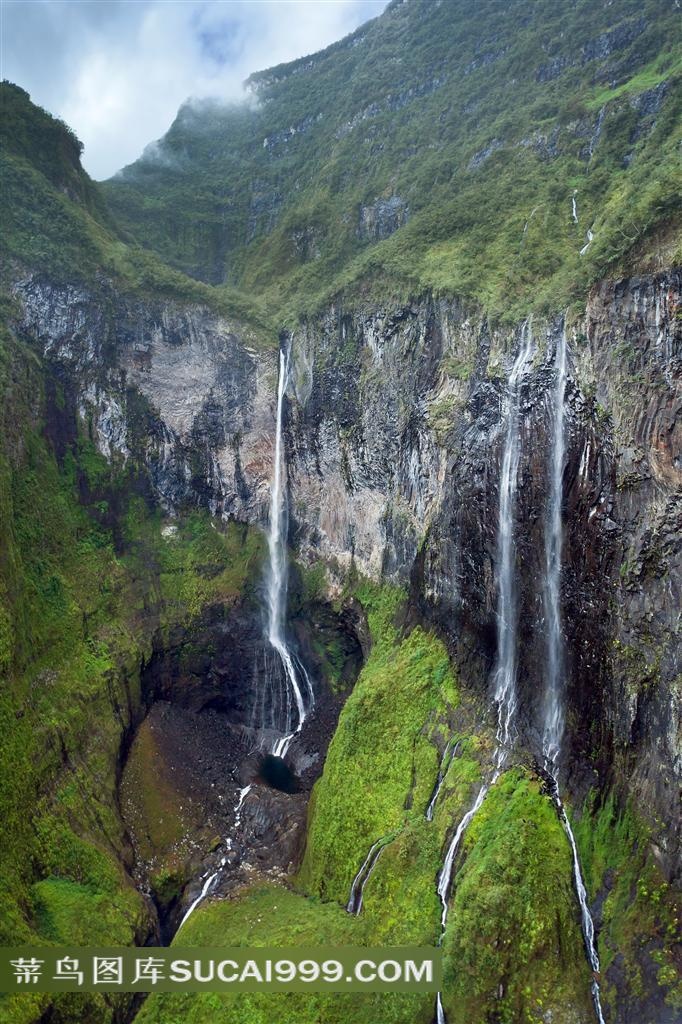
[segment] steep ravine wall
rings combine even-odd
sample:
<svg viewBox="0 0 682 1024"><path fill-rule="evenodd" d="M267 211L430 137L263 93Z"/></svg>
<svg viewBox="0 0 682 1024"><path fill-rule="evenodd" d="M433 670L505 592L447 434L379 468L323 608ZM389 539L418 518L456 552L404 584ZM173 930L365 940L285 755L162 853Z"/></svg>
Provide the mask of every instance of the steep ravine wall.
<svg viewBox="0 0 682 1024"><path fill-rule="evenodd" d="M564 486L565 537L562 594L567 654L567 738L564 769L574 804L611 793L622 807L629 798L652 827L653 853L665 878L674 882L679 850L677 795L681 776L679 631L681 486L680 437L682 330L679 312L682 275L676 269L653 276L604 283L592 292L585 313L530 323L538 349L521 388L521 442L517 569L520 586L520 695L523 744L530 755L538 753L538 709L545 655L542 600L543 538L557 337L566 328L569 349ZM484 697L495 658L496 532L506 378L522 327L498 329L458 302L424 297L400 308L334 305L281 341L292 346L293 368L285 421L292 543L303 563L326 562L330 590L338 592L351 567L375 578L386 577L410 586L412 617L437 628L447 644L465 687ZM160 501L169 514L188 505L206 506L213 514L264 523L273 450L277 350L253 347L242 327L201 308L125 300L103 285L102 295L56 289L42 279L24 278L14 288L24 307L21 330L38 344L56 375L72 388L95 443L111 461L145 461Z"/></svg>
<svg viewBox="0 0 682 1024"><path fill-rule="evenodd" d="M293 543L303 561L325 560L339 583L352 563L366 575L411 581L415 603L445 633L467 685L484 691L494 655L496 514L506 370L519 330L497 331L456 302L426 298L401 308L333 307L292 334L293 369L286 428ZM585 316L569 322L564 598L569 657L569 729L574 747L605 772L616 747L626 760L640 796L671 818L676 778L680 778L678 613L680 580L680 271L604 284L592 292ZM107 289L97 296L27 277L15 286L25 310L22 328L39 342L55 373L69 379L94 440L108 458L124 461L132 454L146 463L161 503L169 512L188 504L206 505L212 513L258 523L265 521L272 456L276 351L249 346L241 327L203 309L126 300ZM563 320L559 317L532 325L538 352L523 386L519 553L521 579L521 694L531 735L544 640L539 592L555 342Z"/></svg>

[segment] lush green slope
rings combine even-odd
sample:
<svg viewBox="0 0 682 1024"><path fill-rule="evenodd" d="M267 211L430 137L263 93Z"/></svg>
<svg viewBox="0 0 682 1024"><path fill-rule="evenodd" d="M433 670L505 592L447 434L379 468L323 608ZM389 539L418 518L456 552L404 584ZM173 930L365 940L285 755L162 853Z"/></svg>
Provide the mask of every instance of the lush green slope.
<svg viewBox="0 0 682 1024"><path fill-rule="evenodd" d="M0 815L0 930L3 943L143 944L153 925L148 906L124 870L133 857L119 813L117 789L121 756L128 735L141 714L141 667L170 628L188 628L207 605L229 606L261 569L262 539L233 525L222 531L211 528L207 514L186 516L170 543L161 533L162 518L149 499L149 488L139 466L113 467L97 452L64 387L46 370L38 354L5 328L0 337L0 668ZM50 1021L111 1021L113 1011L104 997L64 997L55 999ZM0 1019L14 1024L37 1019L51 998L44 995L0 998Z"/></svg>
<svg viewBox="0 0 682 1024"><path fill-rule="evenodd" d="M459 753L448 769L432 822L425 817L440 761L438 751L457 728L461 699L442 643L417 628L404 637L395 626L402 598L400 592L363 585L357 592L367 610L375 646L343 712L310 806L308 843L295 894L279 885L256 885L232 899L199 907L175 941L183 945L389 945L437 943L440 931L440 906L435 885L446 843L481 782L481 763L489 760L492 738L486 731L479 737L461 733ZM557 1024L571 1024L589 1009L589 974L584 957L571 881L569 849L553 806L533 776L520 769L507 773L491 791L467 838L444 945L446 970L445 1001L451 1021L484 1024L493 1012L505 1024L534 1019L539 1007L550 1008ZM247 1023L276 1019L281 1022L430 1022L434 1016L431 996L333 996L151 996L138 1019L145 1024L172 1024L176 1021ZM365 889L363 910L357 918L344 912L351 882L370 845L380 836L389 840ZM501 979L505 980L504 999L497 991Z"/></svg>
<svg viewBox="0 0 682 1024"><path fill-rule="evenodd" d="M653 227L679 211L679 166L682 24L673 4L659 0L617 0L613 3L498 0L392 3L385 14L320 54L251 77L252 104L226 108L217 103L185 104L167 135L143 157L105 185L110 207L130 232L176 266L206 281L230 281L265 298L272 310L289 315L323 301L333 291L354 281L414 291L430 288L478 299L486 308L506 316L525 314L531 305L560 308L644 242ZM595 239L581 257L589 228Z"/></svg>
<svg viewBox="0 0 682 1024"><path fill-rule="evenodd" d="M250 325L257 339L272 341L275 332L259 304L226 287L216 290L169 267L163 260L131 239L125 240L110 214L99 187L91 181L80 165L81 145L68 127L32 103L26 91L5 81L0 86L0 180L2 184L3 213L0 252L3 256L3 284L17 273L17 267L48 275L52 283L85 284L95 290L104 279L114 283L121 291L137 295L172 298L209 307Z"/></svg>

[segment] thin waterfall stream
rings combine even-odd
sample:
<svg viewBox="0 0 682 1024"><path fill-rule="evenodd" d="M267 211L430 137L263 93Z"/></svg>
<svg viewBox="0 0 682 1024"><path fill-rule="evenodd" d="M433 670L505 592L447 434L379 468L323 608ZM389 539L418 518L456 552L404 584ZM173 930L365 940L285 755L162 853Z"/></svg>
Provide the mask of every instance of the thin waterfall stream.
<svg viewBox="0 0 682 1024"><path fill-rule="evenodd" d="M451 739L446 745L442 756L436 782L433 793L426 810L425 815L427 821L433 820L433 816L440 791L451 764L457 755L460 745L460 741L453 742Z"/></svg>
<svg viewBox="0 0 682 1024"><path fill-rule="evenodd" d="M272 742L269 752L276 757L284 758L294 737L301 731L305 720L314 706L314 691L308 674L299 659L289 647L286 639L285 620L288 580L287 541L288 512L284 466L283 441L283 420L284 398L289 379L290 367L290 346L279 351L279 370L277 396L274 461L270 495L268 542L267 605L268 612L267 639L283 669L285 685L283 720L276 724L281 735ZM181 921L180 928L204 898L212 892L219 880L226 858L222 858L219 867L205 878L200 894L189 907ZM243 804L253 785L249 784L240 789L235 807L235 827L239 827ZM273 672L268 686L273 707L268 709L274 718L276 679ZM260 725L264 730L266 709L264 700L262 712L264 718ZM232 841L228 838L226 844L229 849Z"/></svg>
<svg viewBox="0 0 682 1024"><path fill-rule="evenodd" d="M352 883L346 908L347 912L356 916L361 912L363 904L364 889L377 864L380 857L386 847L391 842L391 837L383 837L372 844L368 853Z"/></svg>
<svg viewBox="0 0 682 1024"><path fill-rule="evenodd" d="M518 611L515 567L515 512L521 442L520 417L521 382L531 361L534 347L531 327L528 319L522 326L519 349L511 370L505 411L506 427L499 491L499 521L497 547L499 575L497 618L497 662L494 677L494 697L497 707L497 742L493 759L494 769L491 779L481 786L471 806L459 823L448 846L443 865L438 876L437 889L442 908L440 945L444 939L449 909L449 900L454 864L461 840L469 824L480 808L490 788L499 778L515 737L517 663L516 642ZM436 1024L445 1024L446 1020L441 993L437 993L436 1004Z"/></svg>
<svg viewBox="0 0 682 1024"><path fill-rule="evenodd" d="M556 379L554 398L554 417L549 478L550 486L547 521L545 533L545 589L544 593L547 653L547 686L544 705L543 754L545 768L550 778L552 796L571 848L574 884L581 912L581 928L588 961L593 973L591 991L598 1024L604 1024L598 979L600 964L596 944L594 924L589 908L576 841L560 795L558 764L560 756L565 722L564 708L565 666L561 606L561 582L563 535L562 513L563 497L563 475L566 443L565 436L565 401L567 382L567 342L564 322L557 344L555 357Z"/></svg>
<svg viewBox="0 0 682 1024"><path fill-rule="evenodd" d="M288 515L286 484L283 485L283 405L290 369L290 347L280 350L275 442L275 452L270 507L270 522L268 535L269 565L267 595L268 613L268 641L278 656L284 671L286 686L285 719L281 726L282 735L273 744L271 752L275 756L284 757L294 736L299 733L307 716L314 705L314 694L310 679L302 664L287 644L284 625L288 582L288 571L286 546Z"/></svg>

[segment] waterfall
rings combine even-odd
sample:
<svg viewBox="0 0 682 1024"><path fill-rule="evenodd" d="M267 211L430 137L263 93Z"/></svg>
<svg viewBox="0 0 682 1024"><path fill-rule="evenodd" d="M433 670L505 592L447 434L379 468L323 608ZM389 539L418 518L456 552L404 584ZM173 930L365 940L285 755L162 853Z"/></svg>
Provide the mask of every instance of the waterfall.
<svg viewBox="0 0 682 1024"><path fill-rule="evenodd" d="M575 838L560 795L558 779L558 766L564 729L564 686L565 674L561 608L561 598L563 473L565 456L565 399L567 379L567 341L564 321L555 354L556 381L555 385L553 434L550 452L548 516L545 531L545 581L544 596L546 623L547 671L547 686L544 705L543 756L551 781L552 796L572 852L573 879L581 914L581 928L588 961L593 972L592 995L598 1024L604 1024L597 976L601 968L596 945L594 925L590 912Z"/></svg>
<svg viewBox="0 0 682 1024"><path fill-rule="evenodd" d="M562 526L563 474L565 450L564 409L567 378L567 344L564 324L557 346L555 358L556 380L554 400L554 414L553 435L550 453L548 517L545 530L545 583L544 594L547 653L545 708L544 714L543 753L546 762L555 764L559 754L564 725L562 692L564 675L561 606L560 592L563 536Z"/></svg>
<svg viewBox="0 0 682 1024"><path fill-rule="evenodd" d="M519 350L510 373L506 415L506 431L499 489L499 518L497 552L499 579L497 622L497 665L494 678L494 698L498 707L496 766L500 770L514 739L514 721L517 705L516 683L517 667L517 630L518 608L515 572L515 531L514 526L518 469L520 454L520 383L531 357L533 342L529 321L525 321L522 328Z"/></svg>
<svg viewBox="0 0 682 1024"><path fill-rule="evenodd" d="M200 893L191 904L185 913L178 927L178 932L182 927L198 905L212 889L220 874L221 868L226 864L226 858L221 858L220 865L218 869L206 877Z"/></svg>
<svg viewBox="0 0 682 1024"><path fill-rule="evenodd" d="M269 558L269 568L267 580L268 634L269 643L279 657L284 673L286 689L284 720L279 724L283 735L274 742L271 752L276 756L284 757L293 738L300 730L314 702L314 696L309 677L302 665L287 645L284 624L288 580L286 543L288 518L287 514L286 489L283 485L283 459L282 446L284 396L288 382L290 366L290 350L280 350L276 421L274 465L271 492L268 540Z"/></svg>
<svg viewBox="0 0 682 1024"><path fill-rule="evenodd" d="M425 815L426 820L431 821L433 818L435 807L441 788L450 766L457 754L460 745L459 741L453 743L452 740L446 744L440 764L436 782L433 793L426 810Z"/></svg>
<svg viewBox="0 0 682 1024"><path fill-rule="evenodd" d="M599 983L597 979L600 973L600 963L598 954L593 920L589 908L575 837L560 796L557 781L554 777L554 798L562 825L568 838L572 853L573 876L574 884L581 912L581 927L587 958L593 974L591 989L593 1003L598 1024L605 1024L601 1006L601 997Z"/></svg>
<svg viewBox="0 0 682 1024"><path fill-rule="evenodd" d="M473 803L460 822L451 840L438 878L437 889L441 904L441 944L445 933L454 861L462 838L470 822L480 808L490 788L500 776L515 735L517 656L517 600L515 568L515 518L517 483L521 440L520 421L520 400L521 382L532 357L533 339L529 320L522 325L519 349L511 370L506 408L506 429L499 490L499 516L497 560L499 568L497 623L498 648L496 669L494 675L494 691L498 720L494 758L495 768L491 779L481 786ZM446 1020L440 991L436 1001L437 1024L445 1024Z"/></svg>
<svg viewBox="0 0 682 1024"><path fill-rule="evenodd" d="M285 635L285 619L287 588L287 563L286 540L288 519L285 487L283 483L283 408L290 367L289 348L280 351L276 419L274 467L271 488L268 540L269 561L267 579L268 640L283 668L286 687L284 700L279 702L275 693L276 679L271 671L269 690L271 706L267 709L265 697L260 703L261 728L275 727L281 734L271 745L271 754L284 757L293 738L301 729L306 718L314 704L314 695L309 676L297 657L288 647ZM181 921L180 928L199 904L215 888L227 859L222 858L218 869L206 877L200 893L191 904ZM234 828L239 827L243 804L252 788L252 783L240 789L235 807ZM360 907L363 898L360 892Z"/></svg>
<svg viewBox="0 0 682 1024"><path fill-rule="evenodd" d="M373 844L354 879L351 886L348 902L346 908L347 912L357 916L362 911L364 889L378 862L379 858L390 841L390 838L382 837Z"/></svg>
<svg viewBox="0 0 682 1024"><path fill-rule="evenodd" d="M589 228L586 233L586 242L584 246L580 250L579 256L583 256L587 251L594 238L593 229Z"/></svg>

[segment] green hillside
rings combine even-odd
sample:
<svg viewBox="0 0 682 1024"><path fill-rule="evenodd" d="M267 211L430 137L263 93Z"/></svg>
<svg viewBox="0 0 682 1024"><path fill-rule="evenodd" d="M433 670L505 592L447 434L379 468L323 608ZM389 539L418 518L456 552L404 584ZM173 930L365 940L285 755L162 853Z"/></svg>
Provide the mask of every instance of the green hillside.
<svg viewBox="0 0 682 1024"><path fill-rule="evenodd" d="M614 4L529 0L391 3L385 14L319 54L250 77L250 103L224 107L217 102L185 103L166 136L104 186L109 205L129 233L192 276L214 283L227 281L266 300L270 308L290 315L318 304L339 288L361 281L411 292L427 288L477 299L490 311L513 316L526 309L531 294L537 306L559 307L636 250L640 258L656 225L679 212L682 55L682 18L668 0L621 0ZM582 256L589 228L595 237Z"/></svg>

